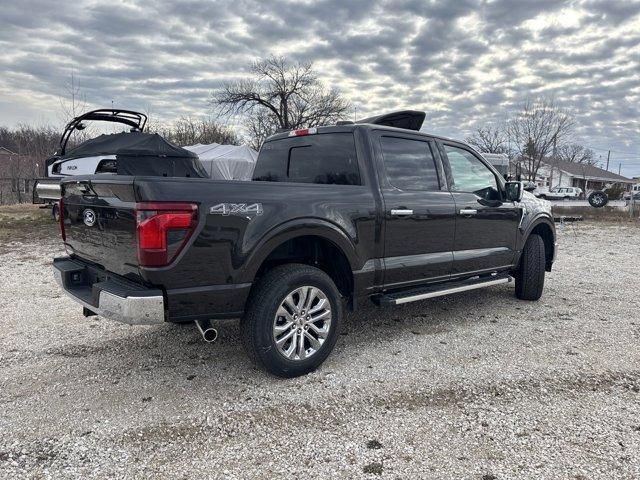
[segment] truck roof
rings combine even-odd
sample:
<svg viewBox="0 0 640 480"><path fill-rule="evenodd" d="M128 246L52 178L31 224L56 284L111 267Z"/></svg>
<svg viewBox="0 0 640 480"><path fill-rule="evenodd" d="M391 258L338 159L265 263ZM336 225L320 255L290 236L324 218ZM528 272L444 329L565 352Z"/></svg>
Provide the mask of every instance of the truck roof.
<svg viewBox="0 0 640 480"><path fill-rule="evenodd" d="M321 134L326 133L351 132L360 127L365 127L378 130L386 130L394 132L408 132L422 136L460 143L459 141L421 131L422 124L426 115L423 111L405 110L403 111L398 111L367 118L353 122L339 122L335 125L330 125L315 127L308 129L302 129L283 131L277 133L267 138L266 142L283 139L292 136L292 132L313 130L313 133Z"/></svg>

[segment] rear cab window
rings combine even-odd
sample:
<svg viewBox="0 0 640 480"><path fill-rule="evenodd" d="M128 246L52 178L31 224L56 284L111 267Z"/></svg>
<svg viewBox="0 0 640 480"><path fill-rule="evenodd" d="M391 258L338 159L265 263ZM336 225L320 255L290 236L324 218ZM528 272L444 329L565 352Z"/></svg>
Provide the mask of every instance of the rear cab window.
<svg viewBox="0 0 640 480"><path fill-rule="evenodd" d="M354 137L352 132L338 132L285 138L266 142L261 148L252 180L259 181L345 185L361 185L361 179L357 157Z"/></svg>
<svg viewBox="0 0 640 480"><path fill-rule="evenodd" d="M399 190L439 191L440 187L436 165L428 142L412 139L384 135L380 139L385 170L388 182Z"/></svg>

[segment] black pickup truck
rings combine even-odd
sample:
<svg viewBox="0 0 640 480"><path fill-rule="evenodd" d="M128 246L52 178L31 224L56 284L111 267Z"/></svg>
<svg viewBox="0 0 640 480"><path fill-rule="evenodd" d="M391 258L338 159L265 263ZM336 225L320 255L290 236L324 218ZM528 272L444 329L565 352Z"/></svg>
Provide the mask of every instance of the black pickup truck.
<svg viewBox="0 0 640 480"><path fill-rule="evenodd" d="M355 122L293 131L270 136L261 149L252 182L183 178L100 176L75 177L62 182L61 232L68 256L54 259L54 271L59 284L83 307L85 315L99 315L132 324L194 321L207 341L216 339L211 320L240 317L243 342L251 359L269 371L279 376L297 376L313 370L325 360L334 346L345 308L353 310L365 299L381 305L395 305L514 281L516 297L536 301L542 294L545 271L551 271L556 252L555 231L549 203L523 191L521 182L506 182L483 157L466 144L418 131L425 113L409 111Z"/></svg>

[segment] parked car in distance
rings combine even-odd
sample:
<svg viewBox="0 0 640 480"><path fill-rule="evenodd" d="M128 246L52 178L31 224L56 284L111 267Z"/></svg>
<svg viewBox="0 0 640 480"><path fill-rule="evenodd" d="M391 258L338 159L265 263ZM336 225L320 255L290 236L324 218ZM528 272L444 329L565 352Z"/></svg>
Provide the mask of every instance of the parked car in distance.
<svg viewBox="0 0 640 480"><path fill-rule="evenodd" d="M549 204L523 191L522 182L506 182L496 169L467 144L418 131L426 114L410 111L328 126L295 130L270 136L260 151L252 181L219 181L201 178L133 176L88 176L62 180L61 233L68 256L54 259L55 279L89 316L98 315L128 323L194 322L207 342L218 336L210 320L239 317L242 342L251 360L275 375L290 377L302 375L318 367L333 349L346 308L352 310L366 300L381 305L396 305L515 281L515 295L522 300L537 300L542 295L545 271L551 271L556 251L555 227Z"/></svg>
<svg viewBox="0 0 640 480"><path fill-rule="evenodd" d="M633 184L630 192L625 192L622 197L623 200L630 200L632 194L635 201L637 201L640 197L640 184Z"/></svg>
<svg viewBox="0 0 640 480"><path fill-rule="evenodd" d="M550 200L556 200L560 199L565 200L576 199L580 199L582 196L583 190L577 187L554 187L547 191L533 192L537 197Z"/></svg>

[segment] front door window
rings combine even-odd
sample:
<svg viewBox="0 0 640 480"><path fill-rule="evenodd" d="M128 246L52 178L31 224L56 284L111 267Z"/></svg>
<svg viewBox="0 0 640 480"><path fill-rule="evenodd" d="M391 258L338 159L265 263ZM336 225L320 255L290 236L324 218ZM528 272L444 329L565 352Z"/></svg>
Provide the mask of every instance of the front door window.
<svg viewBox="0 0 640 480"><path fill-rule="evenodd" d="M453 146L445 145L445 150L449 161L452 177L450 189L455 192L473 193L478 196L487 200L500 200L501 196L494 173L479 159L469 151Z"/></svg>

